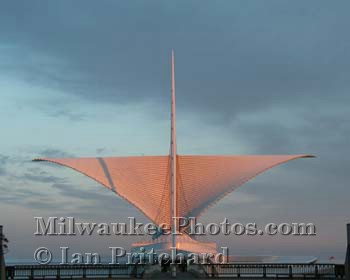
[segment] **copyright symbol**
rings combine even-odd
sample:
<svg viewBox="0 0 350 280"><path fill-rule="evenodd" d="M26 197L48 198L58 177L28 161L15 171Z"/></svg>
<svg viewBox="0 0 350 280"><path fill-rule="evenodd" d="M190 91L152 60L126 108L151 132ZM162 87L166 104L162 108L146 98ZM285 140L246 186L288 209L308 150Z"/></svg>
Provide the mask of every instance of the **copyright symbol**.
<svg viewBox="0 0 350 280"><path fill-rule="evenodd" d="M37 263L42 264L49 264L51 262L52 258L52 254L50 250L45 247L41 247L37 249L36 250L34 253L34 258Z"/></svg>

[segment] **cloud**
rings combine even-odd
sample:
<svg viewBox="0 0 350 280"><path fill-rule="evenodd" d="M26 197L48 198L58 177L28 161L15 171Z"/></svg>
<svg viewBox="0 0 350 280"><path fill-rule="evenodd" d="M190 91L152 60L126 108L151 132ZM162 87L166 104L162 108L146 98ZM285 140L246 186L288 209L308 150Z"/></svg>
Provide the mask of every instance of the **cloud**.
<svg viewBox="0 0 350 280"><path fill-rule="evenodd" d="M7 163L8 159L8 157L0 154L0 176L2 176L6 174L7 172L5 167Z"/></svg>
<svg viewBox="0 0 350 280"><path fill-rule="evenodd" d="M97 205L101 205L102 202L104 206L102 212L111 207L115 209L114 205L122 200L117 195L108 190L103 190L104 187L100 185L89 189L79 185L75 185L68 183L56 183L51 185L52 188L58 190L60 195L67 198L72 198L81 200L88 201L87 205L83 207L93 207L93 208Z"/></svg>
<svg viewBox="0 0 350 280"><path fill-rule="evenodd" d="M74 184L74 176L68 177L64 177L56 172L54 172L54 166L50 165L37 165L27 159L27 156L15 156L11 157L4 155L0 155L0 172L2 167L6 165L8 168L0 179L0 193L1 191L0 201L5 204L20 205L30 209L45 210L51 211L55 209L63 213L66 212L80 214L85 213L87 207L95 207L102 204L106 205L100 211L116 210L116 202L121 201L116 195L103 190L102 186L89 187L81 187L81 184ZM46 157L72 157L72 155L58 149L46 148L38 152L34 152ZM41 189L40 185L47 185ZM83 206L87 203L90 206Z"/></svg>
<svg viewBox="0 0 350 280"><path fill-rule="evenodd" d="M96 148L96 153L99 154L103 153L106 149L104 148L98 148L97 150Z"/></svg>
<svg viewBox="0 0 350 280"><path fill-rule="evenodd" d="M33 166L33 164L25 155L14 155L12 156L0 155L0 172L2 165L6 165L6 172L3 172L0 177L0 191L1 193L0 200L2 204L19 205L32 209L41 209L46 205L50 205L51 209L60 204L48 192L44 189L40 189L38 185L43 184L62 183L66 181L66 179L58 176L55 176L41 168ZM53 154L54 150L51 151Z"/></svg>
<svg viewBox="0 0 350 280"><path fill-rule="evenodd" d="M41 104L41 106L37 106L37 110L41 111L45 114L51 117L56 118L65 118L69 121L76 122L84 121L87 120L87 114L83 113L80 112L69 107L68 108L66 104L61 105L57 108L57 104Z"/></svg>
<svg viewBox="0 0 350 280"><path fill-rule="evenodd" d="M19 176L16 177L18 178L16 179L28 181L26 180L37 182L44 183L61 182L65 180L61 178L55 176L49 175L48 176L46 172L40 172L40 174L38 174L24 173L23 175Z"/></svg>
<svg viewBox="0 0 350 280"><path fill-rule="evenodd" d="M109 196L107 195L102 194L99 192L86 189L69 184L56 183L51 185L51 187L58 190L60 195L68 197L72 197L84 200L88 200L93 201L100 200L109 199Z"/></svg>
<svg viewBox="0 0 350 280"><path fill-rule="evenodd" d="M42 205L46 204L51 206L51 208L54 207L55 201L49 196L46 193L34 190L35 189L27 189L31 185L21 186L13 186L11 182L1 183L0 190L1 194L0 199L1 204L18 205L25 206L31 209L37 209L41 205L40 209L42 209Z"/></svg>
<svg viewBox="0 0 350 280"><path fill-rule="evenodd" d="M45 171L38 167L30 167L18 174L11 176L14 178L19 181L26 182L31 181L29 182L40 183L61 183L66 181L66 179L61 177L52 175L52 174Z"/></svg>
<svg viewBox="0 0 350 280"><path fill-rule="evenodd" d="M140 13L138 4L108 2L102 5L91 2L85 3L83 13L79 1L73 4L64 1L46 7L45 15L40 11L45 8L39 3L27 5L27 14L20 13L26 6L10 3L6 4L8 9L3 9L1 24L4 33L12 36L13 44L19 44L32 55L21 55L21 64L19 68L30 82L60 88L64 91L95 103L108 102L124 103L141 102L147 98L165 105L168 101L169 75L169 52L171 45L177 47L178 102L183 110L205 112L213 119L217 117L220 121L234 117L242 112L250 112L284 104L300 106L316 98L327 98L331 92L334 97L346 98L343 86L348 87L344 74L348 69L350 63L345 49L350 39L346 36L347 16L343 11L350 5L342 0L332 6L338 9L338 14L329 14L329 5L319 2L297 3L293 2L283 5L275 1L263 5L258 3L252 5L244 3L224 2L219 10L218 16L208 17L216 5L209 2L201 3L201 9L197 9L199 2L183 2L192 13L188 13L170 4L154 1L147 5L140 4L144 12ZM240 10L245 10L255 21L250 21ZM19 28L13 29L13 18ZM319 7L316 14L314 8L314 3Z"/></svg>
<svg viewBox="0 0 350 280"><path fill-rule="evenodd" d="M42 150L41 150L37 152L41 157L56 158L64 158L73 157L75 156L71 154L59 149L51 148L47 148Z"/></svg>

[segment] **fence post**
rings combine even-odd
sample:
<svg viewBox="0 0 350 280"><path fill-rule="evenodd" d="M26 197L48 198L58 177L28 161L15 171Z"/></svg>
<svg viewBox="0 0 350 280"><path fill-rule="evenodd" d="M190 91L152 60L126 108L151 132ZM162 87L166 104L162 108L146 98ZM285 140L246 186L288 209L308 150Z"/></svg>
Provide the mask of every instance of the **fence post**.
<svg viewBox="0 0 350 280"><path fill-rule="evenodd" d="M289 265L289 278L292 278L293 276L292 265Z"/></svg>
<svg viewBox="0 0 350 280"><path fill-rule="evenodd" d="M35 267L31 266L29 279L34 279L34 268Z"/></svg>
<svg viewBox="0 0 350 280"><path fill-rule="evenodd" d="M263 269L263 278L266 278L266 267L264 264Z"/></svg>
<svg viewBox="0 0 350 280"><path fill-rule="evenodd" d="M346 279L349 280L350 280L350 223L348 223L347 226L347 250L345 264L345 269Z"/></svg>

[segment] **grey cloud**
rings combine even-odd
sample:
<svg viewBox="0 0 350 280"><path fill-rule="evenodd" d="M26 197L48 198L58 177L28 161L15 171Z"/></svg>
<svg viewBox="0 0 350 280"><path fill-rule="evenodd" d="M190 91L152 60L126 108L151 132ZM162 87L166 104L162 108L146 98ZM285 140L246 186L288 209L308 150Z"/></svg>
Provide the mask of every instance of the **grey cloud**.
<svg viewBox="0 0 350 280"><path fill-rule="evenodd" d="M70 111L66 109L60 109L62 110L57 110L54 112L50 112L50 115L54 117L62 117L62 116L67 118L71 121L82 121L86 119L86 115L81 113L77 113L72 111Z"/></svg>
<svg viewBox="0 0 350 280"><path fill-rule="evenodd" d="M97 150L96 148L96 153L99 154L103 153L106 149L104 148L98 148Z"/></svg>
<svg viewBox="0 0 350 280"><path fill-rule="evenodd" d="M62 150L57 149L53 148L47 148L39 151L37 151L35 152L41 156L39 157L57 158L64 158L73 157L75 156Z"/></svg>
<svg viewBox="0 0 350 280"><path fill-rule="evenodd" d="M58 190L58 194L64 198L73 198L81 201L84 203L76 203L71 209L67 210L69 213L69 215L75 216L83 218L88 218L97 217L99 218L108 216L107 212L112 215L121 211L125 213L130 212L129 215L133 216L138 215L138 217L144 218L135 208L124 201L118 196L110 191L101 189L103 186L96 186L96 190L88 189L84 189L84 186L79 186L65 183L63 184L53 184L51 187L54 189ZM63 209L61 206L61 210Z"/></svg>
<svg viewBox="0 0 350 280"><path fill-rule="evenodd" d="M108 198L109 197L105 195L101 195L100 193L88 190L69 184L62 184L57 183L59 184L52 184L52 188L59 190L60 195L64 196L77 198L85 200L95 200Z"/></svg>
<svg viewBox="0 0 350 280"><path fill-rule="evenodd" d="M31 161L26 160L25 156L18 156L14 155L13 157L5 156L0 156L0 162L8 165L5 173L0 175L2 175L0 183L0 188L1 194L0 199L1 203L20 205L29 207L33 205L45 205L41 203L44 199L46 204L55 204L51 196L47 195L47 192L38 189L37 183L42 183L46 184L51 183L63 183L66 179L52 175L41 168L33 166Z"/></svg>
<svg viewBox="0 0 350 280"><path fill-rule="evenodd" d="M26 206L29 207L33 206L38 205L44 200L47 204L54 204L50 197L45 193L33 190L23 187L13 187L10 183L6 183L1 185L0 188L1 194L0 198L0 202L5 204ZM37 207L32 207L35 208Z"/></svg>
<svg viewBox="0 0 350 280"><path fill-rule="evenodd" d="M30 167L32 168L27 168L27 170L23 173L14 176L17 180L24 181L29 181L43 183L62 183L66 181L66 179L52 175L38 167Z"/></svg>
<svg viewBox="0 0 350 280"><path fill-rule="evenodd" d="M2 167L0 167L0 176L7 174L6 173L6 169Z"/></svg>
<svg viewBox="0 0 350 280"><path fill-rule="evenodd" d="M68 107L67 106L66 104L59 105L51 103L47 103L49 104L45 104L45 106L38 106L37 109L47 115L54 118L65 118L73 122L78 122L83 121L87 119L87 114L78 112L78 111Z"/></svg>
<svg viewBox="0 0 350 280"><path fill-rule="evenodd" d="M31 200L25 203L25 206L31 209L44 210L48 210L52 211L54 210L58 211L59 209L61 212L62 208L62 203L59 203L50 199L46 199L48 200Z"/></svg>
<svg viewBox="0 0 350 280"><path fill-rule="evenodd" d="M348 18L345 12L350 5L344 0L332 4L332 8L337 10L337 14L329 14L329 5L323 1L300 3L293 1L284 4L274 1L262 4L257 2L253 5L245 3L222 2L220 6L210 2L183 2L185 10L160 1L152 1L140 5L110 1L102 5L93 2L73 3L63 2L46 5L35 1L28 4L7 4L6 13L2 17L3 33L8 34L9 39L27 46L28 54L40 52L54 58L54 63L43 68L29 60L27 74L34 82L36 77L46 77L37 81L41 84L46 82L94 102L136 102L148 99L168 103L169 75L169 50L172 45L177 49L178 89L178 104L185 110L212 113L211 119L216 117L231 118L240 113L288 103L300 106L315 98L326 98L331 92L334 97L347 100L343 89L348 86L345 74L349 69L349 59L346 55L346 47L350 42L346 35ZM207 17L213 9L217 10L217 16ZM16 33L10 33L16 17Z"/></svg>
<svg viewBox="0 0 350 280"><path fill-rule="evenodd" d="M10 192L5 188L3 188L4 194L3 193L0 199L3 202L11 203L15 201L19 203L19 204L24 201L24 199L32 198L34 197L42 199L42 198L47 197L45 194L38 192L33 191L29 191L25 189L21 188L19 189L13 190ZM5 192L6 190L7 194Z"/></svg>
<svg viewBox="0 0 350 280"><path fill-rule="evenodd" d="M0 165L4 165L8 162L9 158L8 156L2 155L0 153Z"/></svg>
<svg viewBox="0 0 350 280"><path fill-rule="evenodd" d="M17 176L17 179L23 180L27 180L37 182L44 183L61 182L65 180L62 178L50 175L36 174L24 173L23 175L19 176Z"/></svg>
<svg viewBox="0 0 350 280"><path fill-rule="evenodd" d="M350 69L350 59L346 52L350 41L347 35L349 1L338 1L330 5L328 1L284 2L277 1L245 3L225 1L218 5L209 1L179 1L183 6L157 1L150 1L141 4L107 1L103 5L88 1L83 3L63 1L47 4L37 1L26 3L7 2L1 10L0 29L9 46L15 46L12 57L2 69L8 66L30 82L50 87L59 88L70 94L97 104L101 102L123 103L153 100L168 110L169 84L169 49L174 46L176 53L177 95L179 119L183 112L188 112L225 129L232 128L232 137L248 144L252 153L313 153L319 156L308 168L309 172L319 170L327 171L332 168L332 174L346 178L347 154L346 140L349 136L349 130L346 104L350 101L348 93L350 87L346 74ZM292 116L304 112L302 123L289 126L282 122L264 121L254 123L241 120L240 116L246 114L269 115L270 108L284 108ZM39 154L50 157L70 157L63 152L48 149ZM70 114L62 99L62 111L53 111L54 116ZM56 179L45 175L42 180L49 182ZM85 117L72 114L70 118L81 120ZM27 174L28 179L37 180L36 175Z"/></svg>
<svg viewBox="0 0 350 280"><path fill-rule="evenodd" d="M108 190L103 191L102 189L101 191L102 186L96 186L96 191L95 191L88 189L84 189L84 187L80 186L75 186L71 184L63 183L55 183L57 184L52 184L52 188L56 189L58 190L60 195L67 197L72 197L84 200L89 200L89 201L94 203L99 204L103 203L105 206L103 207L109 207L106 205L112 205L118 202L119 198L114 194L112 194L109 190L107 195L106 191Z"/></svg>
<svg viewBox="0 0 350 280"><path fill-rule="evenodd" d="M0 176L6 175L7 174L6 165L9 159L9 157L4 155L1 155L0 153Z"/></svg>
<svg viewBox="0 0 350 280"><path fill-rule="evenodd" d="M17 152L13 153L9 156L4 154L2 156L0 153L0 174L10 180L17 180L24 181L26 180L47 183L62 182L65 180L63 179L52 175L40 168L37 163L33 163L32 159L40 157L73 157L73 155L62 150L57 149L53 148L37 149L29 148L31 149L24 149L25 153L18 154ZM49 163L44 162L40 165L48 165ZM59 166L50 164L50 166L57 167L61 167ZM34 153L38 156L33 156Z"/></svg>

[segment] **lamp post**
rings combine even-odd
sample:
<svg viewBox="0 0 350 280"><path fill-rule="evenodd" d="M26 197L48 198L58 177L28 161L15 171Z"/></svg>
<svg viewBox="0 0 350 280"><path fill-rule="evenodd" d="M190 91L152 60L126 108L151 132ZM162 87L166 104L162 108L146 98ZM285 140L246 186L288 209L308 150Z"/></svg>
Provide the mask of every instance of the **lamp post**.
<svg viewBox="0 0 350 280"><path fill-rule="evenodd" d="M4 226L0 225L0 280L4 280L6 279L5 266L4 249L4 245L5 238L3 234L3 227Z"/></svg>
<svg viewBox="0 0 350 280"><path fill-rule="evenodd" d="M346 279L349 280L350 280L350 223L348 223L347 226L347 250L346 254L345 267Z"/></svg>

